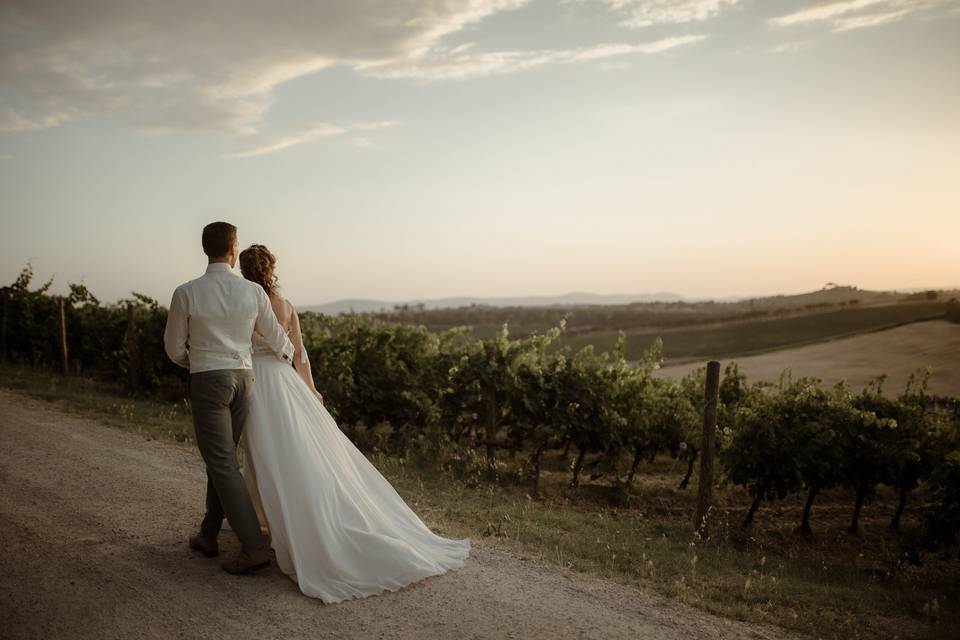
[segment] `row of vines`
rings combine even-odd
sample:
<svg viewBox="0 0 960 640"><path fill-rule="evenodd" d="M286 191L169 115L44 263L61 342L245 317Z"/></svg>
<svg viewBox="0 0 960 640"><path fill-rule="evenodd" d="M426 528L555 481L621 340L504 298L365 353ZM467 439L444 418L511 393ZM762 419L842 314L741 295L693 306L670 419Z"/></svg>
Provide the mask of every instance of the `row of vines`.
<svg viewBox="0 0 960 640"><path fill-rule="evenodd" d="M480 460L494 473L507 455L515 460L533 494L538 494L544 453L561 450L571 458L569 483L576 487L585 475L622 486L633 484L642 463L664 453L686 464L681 487L687 486L700 450L704 381L702 368L677 381L653 375L661 358L657 343L638 361L626 362L623 337L611 353L598 354L588 347L576 352L555 345L564 327L519 338L510 337L506 327L494 338L476 339L464 328L435 333L420 326L393 324L357 315L334 317L305 313L300 318L316 381L337 421L360 447L441 461L468 455ZM918 539L927 546L956 545L960 528L960 400L926 394L926 371L920 369L898 396L884 394L882 375L859 393L842 384L825 390L816 378L792 379L786 371L778 384L749 383L733 364L728 366L720 384L718 438L719 481L745 487L752 499L743 521L748 526L763 503L798 493L806 499L798 529L811 531L811 510L822 491L842 486L851 494L850 530L857 531L862 506L882 485L893 488L900 501L889 527L899 529L906 504L913 498L923 505ZM82 285L70 285L68 297L49 295L50 281L31 290L32 272L28 266L12 285L0 288L2 360L54 369L62 359L60 308L63 302L68 371L123 383L133 393L149 393L182 400L184 372L166 359L161 341L167 311L154 300L139 294L115 304L103 305Z"/></svg>

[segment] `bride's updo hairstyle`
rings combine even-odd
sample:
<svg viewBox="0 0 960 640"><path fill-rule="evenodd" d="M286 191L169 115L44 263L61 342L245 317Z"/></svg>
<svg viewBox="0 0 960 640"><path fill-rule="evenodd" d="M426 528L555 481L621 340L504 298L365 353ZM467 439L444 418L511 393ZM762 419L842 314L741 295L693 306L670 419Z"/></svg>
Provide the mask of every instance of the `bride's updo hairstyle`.
<svg viewBox="0 0 960 640"><path fill-rule="evenodd" d="M276 258L264 245L253 244L239 254L239 262L243 277L260 285L269 296L276 292L279 286L278 279L275 273Z"/></svg>

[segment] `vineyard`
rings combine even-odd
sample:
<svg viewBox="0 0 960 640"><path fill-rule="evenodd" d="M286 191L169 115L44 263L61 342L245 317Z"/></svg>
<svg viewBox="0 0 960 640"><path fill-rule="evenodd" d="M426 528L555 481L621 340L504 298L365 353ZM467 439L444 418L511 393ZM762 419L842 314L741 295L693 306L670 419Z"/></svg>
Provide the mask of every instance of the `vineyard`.
<svg viewBox="0 0 960 640"><path fill-rule="evenodd" d="M561 452L569 461L569 485L575 487L585 479L627 489L639 480L644 463L668 455L686 468L680 487L689 485L701 448L705 374L703 367L676 381L652 376L663 355L657 340L638 359L627 362L624 336L605 354L586 346L576 351L557 344L565 329L562 320L555 329L513 338L505 325L496 336L480 339L462 327L433 332L422 326L389 323L364 315L329 317L307 312L300 316L316 382L337 422L361 449L406 458L416 457L454 470L478 469L490 477L527 486L532 497L541 493L541 467L546 452ZM741 524L747 528L763 505L799 494L805 503L795 522L800 533L817 528L811 512L821 492L838 488L849 492L849 531L857 532L862 506L882 485L892 488L900 498L889 528L899 531L907 504L922 504L922 519L902 535L914 550L955 546L960 528L960 400L928 395L922 368L896 396L886 393L881 374L868 389L855 393L843 383L826 389L814 378L793 379L786 371L778 384L750 383L731 363L720 380L717 437L718 481L746 488L751 498ZM102 304L82 285L70 284L68 296L50 295L50 281L34 288L29 266L10 286L2 287L2 359L70 376L81 375L122 383L129 391L183 403L185 372L167 360L161 342L167 311L154 300L138 294L114 304Z"/></svg>

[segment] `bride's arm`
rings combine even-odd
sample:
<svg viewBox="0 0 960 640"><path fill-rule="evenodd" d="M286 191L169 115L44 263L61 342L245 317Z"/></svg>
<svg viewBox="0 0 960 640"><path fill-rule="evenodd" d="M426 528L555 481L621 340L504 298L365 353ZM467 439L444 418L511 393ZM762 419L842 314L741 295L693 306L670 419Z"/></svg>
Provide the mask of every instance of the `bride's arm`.
<svg viewBox="0 0 960 640"><path fill-rule="evenodd" d="M296 309L291 306L291 312L290 327L291 325L290 339L294 346L294 366L297 372L311 390L315 393L322 403L323 401L322 395L316 390L307 353L303 342L299 319Z"/></svg>

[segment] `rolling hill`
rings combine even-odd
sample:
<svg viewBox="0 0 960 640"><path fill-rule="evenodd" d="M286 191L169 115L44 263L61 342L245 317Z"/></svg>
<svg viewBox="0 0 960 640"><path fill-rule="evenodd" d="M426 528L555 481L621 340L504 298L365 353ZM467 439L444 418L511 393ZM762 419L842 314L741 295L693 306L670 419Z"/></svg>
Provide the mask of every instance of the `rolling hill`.
<svg viewBox="0 0 960 640"><path fill-rule="evenodd" d="M942 320L931 320L795 348L788 348L761 354L721 360L722 366L735 361L749 381L758 380L776 382L784 369L789 368L794 376L817 376L830 385L844 378L855 388L862 388L875 376L881 373L889 375L883 389L890 394L898 394L903 390L909 376L919 367L930 366L933 370L928 392L939 395L960 395L960 325ZM680 377L704 362L696 362L667 366L657 371L655 376Z"/></svg>

